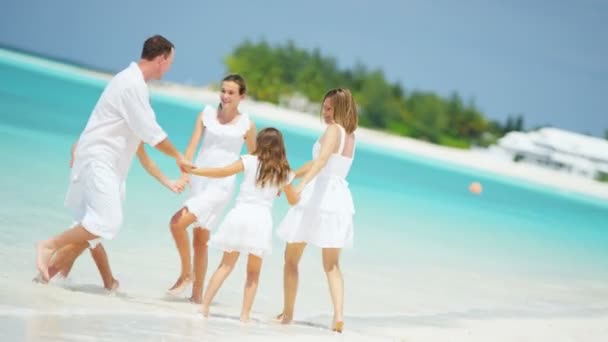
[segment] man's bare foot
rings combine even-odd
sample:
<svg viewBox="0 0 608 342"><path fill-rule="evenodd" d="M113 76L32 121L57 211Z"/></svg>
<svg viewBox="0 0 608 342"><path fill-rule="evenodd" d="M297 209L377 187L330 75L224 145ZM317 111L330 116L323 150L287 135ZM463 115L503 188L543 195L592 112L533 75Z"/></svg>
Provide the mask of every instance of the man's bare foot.
<svg viewBox="0 0 608 342"><path fill-rule="evenodd" d="M191 281L190 277L182 277L180 276L176 282L171 288L167 290L167 294L171 295L172 296L176 296L182 293L187 287L191 285L192 281Z"/></svg>
<svg viewBox="0 0 608 342"><path fill-rule="evenodd" d="M63 278L67 278L67 273L64 277L63 272L60 272L54 265L50 265L52 266L49 266L48 271L49 279L45 280L40 272L32 279L32 283L33 282L41 284L47 284L51 281L50 280L54 278L56 274L60 273L60 274ZM52 260L51 263L53 262Z"/></svg>
<svg viewBox="0 0 608 342"><path fill-rule="evenodd" d="M210 317L209 316L209 308L208 306L203 304L204 305L201 305L200 313L206 318Z"/></svg>
<svg viewBox="0 0 608 342"><path fill-rule="evenodd" d="M37 251L37 255L36 260L37 264L37 268L42 277L42 279L48 282L50 278L48 271L49 263L53 253L53 249L49 247L47 243L43 242L38 242L36 247Z"/></svg>

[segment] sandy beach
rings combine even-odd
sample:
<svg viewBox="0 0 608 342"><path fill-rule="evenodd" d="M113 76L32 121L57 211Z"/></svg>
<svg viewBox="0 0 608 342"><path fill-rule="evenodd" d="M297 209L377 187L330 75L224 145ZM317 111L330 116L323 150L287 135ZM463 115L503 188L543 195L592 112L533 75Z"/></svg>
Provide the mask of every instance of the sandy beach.
<svg viewBox="0 0 608 342"><path fill-rule="evenodd" d="M18 98L8 115L3 137L5 159L23 167L18 172L3 172L1 198L6 205L0 208L0 255L8 266L0 271L0 328L10 340L123 340L136 341L207 340L213 337L223 341L430 341L604 341L608 339L608 278L605 254L608 238L603 228L607 210L602 201L587 201L560 195L576 194L608 199L608 185L525 164L517 164L480 150L459 150L361 128L356 132L367 153L360 153L359 178L350 182L359 202L356 248L344 252L342 263L346 281L346 332L339 336L326 329L331 316L327 286L318 249L309 248L301 267L302 280L295 325L284 327L270 321L280 308L282 285L282 241L275 241L275 253L267 260L254 312L255 324L241 325L236 317L241 304L243 265L239 264L212 308L216 315L206 322L186 300L163 298L164 290L177 273L176 255L166 223L183 198L170 197L135 165L129 187L128 217L120 238L107 243L121 286L120 294L108 297L100 287L94 264L88 256L81 258L69 280L46 287L30 283L35 267L33 241L54 232L69 221L63 205L67 167L66 151L75 133L62 127L88 115L84 110L64 115L64 103L76 102L76 97L59 97L57 108L46 97L40 107L28 107L51 92L53 83L42 91L34 91L28 78L23 92L37 94L28 101ZM422 172L430 177L408 178L397 186L399 191L376 192L379 183L368 182L364 166L389 158L377 152L414 155L417 163L428 162L433 165ZM264 122L274 122L316 132L324 130L318 115L286 109L272 104L245 100L240 108ZM435 165L455 170L483 170L489 187L494 178L506 182L548 186L551 192L504 187L502 195L472 196L467 191L469 177L450 178L451 171L432 173ZM62 70L69 71L70 77L108 81L113 75L0 49L0 54L41 66L32 79L37 83L46 72L60 79ZM149 85L153 93L196 104L217 104L219 94L209 88L159 82ZM222 255L216 251L210 253L208 277ZM409 170L402 168L384 186L389 187ZM407 165L407 158L395 159L392 166ZM24 77L16 77L3 88L8 90ZM49 108L48 116L41 116L38 108ZM173 161L159 160L174 168ZM36 178L43 169L46 177ZM88 99L80 108L90 107ZM444 183L435 184L444 175ZM521 202L521 196L532 197Z"/></svg>

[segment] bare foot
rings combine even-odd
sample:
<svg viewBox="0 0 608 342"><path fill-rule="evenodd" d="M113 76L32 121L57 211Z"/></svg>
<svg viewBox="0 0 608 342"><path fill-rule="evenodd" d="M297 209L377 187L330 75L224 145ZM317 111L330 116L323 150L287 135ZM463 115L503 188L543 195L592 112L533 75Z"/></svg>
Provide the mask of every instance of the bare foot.
<svg viewBox="0 0 608 342"><path fill-rule="evenodd" d="M287 314L281 313L275 317L275 320L279 322L281 324L290 324L292 321L293 319L294 318L286 315Z"/></svg>
<svg viewBox="0 0 608 342"><path fill-rule="evenodd" d="M241 323L248 323L252 320L251 319L249 316L249 312L245 313L246 312L241 312Z"/></svg>
<svg viewBox="0 0 608 342"><path fill-rule="evenodd" d="M198 304L202 304L202 300L203 290L202 285L198 284L198 282L193 282L192 285L192 294L189 300L192 303Z"/></svg>
<svg viewBox="0 0 608 342"><path fill-rule="evenodd" d="M103 287L110 293L108 294L113 294L118 291L119 285L120 285L118 280L114 278L113 277L112 285L108 287Z"/></svg>
<svg viewBox="0 0 608 342"><path fill-rule="evenodd" d="M176 296L180 294L185 291L185 290L192 282L190 278L191 277L182 277L180 276L176 282L171 288L167 290L167 294L172 296Z"/></svg>
<svg viewBox="0 0 608 342"><path fill-rule="evenodd" d="M43 280L43 275L39 272L32 280L32 282L40 284L48 284L48 281L44 279Z"/></svg>
<svg viewBox="0 0 608 342"><path fill-rule="evenodd" d="M198 297L192 296L189 298L189 302L193 304L202 304L202 298L197 296Z"/></svg>
<svg viewBox="0 0 608 342"><path fill-rule="evenodd" d="M210 317L209 316L209 307L205 305L201 305L201 307L200 311L202 315L206 318Z"/></svg>
<svg viewBox="0 0 608 342"><path fill-rule="evenodd" d="M336 332L341 333L343 332L344 324L344 322L342 321L338 321L333 323L332 331Z"/></svg>
<svg viewBox="0 0 608 342"><path fill-rule="evenodd" d="M52 278L54 278L55 275L59 273L64 279L68 276L66 275L64 276L63 272L59 272L57 268L52 265L48 267L48 271L49 279L47 280L44 279L42 274L40 272L32 279L32 283L33 282L41 284L48 284Z"/></svg>
<svg viewBox="0 0 608 342"><path fill-rule="evenodd" d="M39 272L42 276L42 279L48 282L50 278L49 276L48 269L49 263L52 256L53 252L52 248L48 247L44 242L38 242L36 247L37 251L37 268Z"/></svg>

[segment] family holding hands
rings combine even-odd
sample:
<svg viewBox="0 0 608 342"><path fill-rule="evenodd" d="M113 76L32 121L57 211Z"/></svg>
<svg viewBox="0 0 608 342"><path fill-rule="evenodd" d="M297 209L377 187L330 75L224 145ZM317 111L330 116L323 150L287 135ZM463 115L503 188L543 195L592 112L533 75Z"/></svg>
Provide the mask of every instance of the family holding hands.
<svg viewBox="0 0 608 342"><path fill-rule="evenodd" d="M327 276L333 307L332 331L342 332L344 323L343 310L344 287L339 262L341 248L352 246L354 206L346 178L349 172L355 152L355 132L358 122L356 105L350 90L342 88L330 89L323 98L321 114L327 128L313 146L311 160L294 170L290 167L282 134L277 128L269 127L258 131L252 118L238 108L247 91L245 79L236 73L226 76L221 82L220 104L216 107L206 106L195 121L192 136L183 155L177 150L158 123L150 103L147 81L160 79L171 67L175 51L174 44L157 34L145 41L140 60L114 76L101 95L72 151L71 176L65 203L74 218L73 226L61 234L37 243L38 281L46 283L57 274L67 276L76 258L88 247L101 275L106 289L118 289L118 282L113 276L102 241L116 237L122 224L126 179L134 154L147 172L172 191L181 192L189 184L190 194L179 210L171 217L169 225L180 259L180 272L176 282L166 291L171 295L178 295L191 286L190 302L200 304L203 315L208 316L212 301L224 281L232 271L240 255L247 256L246 279L240 320L248 322L257 289L263 260L271 251L273 230L272 207L278 193L283 193L291 207L278 225L277 234L286 244L284 256L284 295L283 308L277 319L285 325L293 320L298 281L298 265L307 243L322 248L323 267ZM144 143L175 159L182 176L176 181L169 180L146 153ZM204 288L208 257L208 247L222 251L224 257ZM224 215L236 186L236 176L239 172L243 175L234 206ZM248 154L240 155L244 143ZM193 229L191 243L188 229L191 225Z"/></svg>

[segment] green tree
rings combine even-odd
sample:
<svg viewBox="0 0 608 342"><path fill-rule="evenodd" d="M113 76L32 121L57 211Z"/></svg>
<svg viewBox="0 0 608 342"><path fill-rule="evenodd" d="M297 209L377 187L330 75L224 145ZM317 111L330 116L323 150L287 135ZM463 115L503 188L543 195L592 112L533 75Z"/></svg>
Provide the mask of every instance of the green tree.
<svg viewBox="0 0 608 342"><path fill-rule="evenodd" d="M320 102L323 95L328 89L338 87L350 88L356 98L360 111L360 122L362 126L385 130L393 133L427 140L432 142L462 147L479 143L484 144L509 131L523 129L523 116L508 116L505 126L486 120L482 112L477 109L472 101L466 104L457 92L445 98L431 92L413 91L406 92L401 84L388 82L381 70L370 70L362 63L358 62L352 68L341 70L334 58L322 55L319 49L307 50L299 48L291 41L273 46L264 41L256 43L245 41L224 59L228 72L237 72L244 75L249 85L249 94L255 99L277 103L282 95L287 95L299 92L311 100Z"/></svg>

